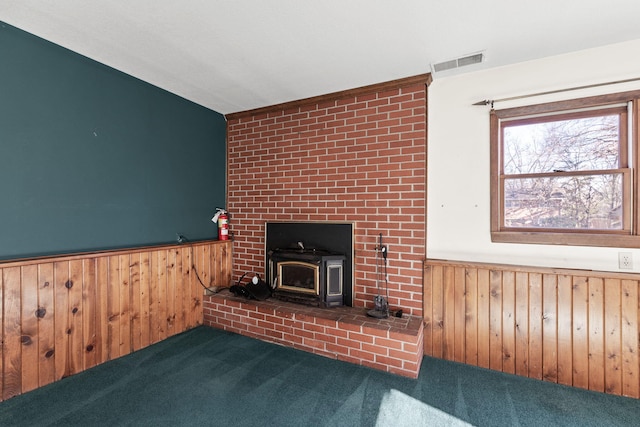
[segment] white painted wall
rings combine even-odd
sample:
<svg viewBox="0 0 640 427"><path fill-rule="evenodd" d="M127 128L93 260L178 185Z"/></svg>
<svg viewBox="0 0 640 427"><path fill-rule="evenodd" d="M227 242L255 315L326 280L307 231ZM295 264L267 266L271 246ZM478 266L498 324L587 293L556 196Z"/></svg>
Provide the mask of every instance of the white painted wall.
<svg viewBox="0 0 640 427"><path fill-rule="evenodd" d="M446 77L435 76L429 89L428 144L428 189L427 258L567 268L618 271L618 252L633 252L633 271L640 272L640 249L542 245L500 244L490 242L490 210L489 107L471 105L484 99L497 99L625 79L640 78L640 40L623 43L502 67ZM535 104L543 102L640 89L640 81L530 98L494 104L496 109Z"/></svg>

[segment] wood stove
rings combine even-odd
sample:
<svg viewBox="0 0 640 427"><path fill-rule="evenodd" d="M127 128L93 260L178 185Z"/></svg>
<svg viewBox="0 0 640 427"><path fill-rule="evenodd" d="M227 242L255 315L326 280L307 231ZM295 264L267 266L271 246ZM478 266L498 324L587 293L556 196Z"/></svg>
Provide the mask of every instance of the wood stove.
<svg viewBox="0 0 640 427"><path fill-rule="evenodd" d="M344 305L344 267L346 258L344 255L318 250L307 250L277 249L269 254L269 279L274 289L274 297L287 301L322 307L334 307Z"/></svg>
<svg viewBox="0 0 640 427"><path fill-rule="evenodd" d="M266 222L265 254L266 278L275 290L275 297L293 302L323 307L333 307L341 305L353 306L353 223L315 222Z"/></svg>

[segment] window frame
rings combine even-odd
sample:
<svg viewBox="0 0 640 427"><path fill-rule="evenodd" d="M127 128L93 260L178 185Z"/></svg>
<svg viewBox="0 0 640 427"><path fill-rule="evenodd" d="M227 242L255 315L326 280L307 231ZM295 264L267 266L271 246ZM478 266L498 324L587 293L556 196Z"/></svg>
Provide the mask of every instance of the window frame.
<svg viewBox="0 0 640 427"><path fill-rule="evenodd" d="M531 105L490 111L490 152L491 174L490 179L491 215L491 241L498 243L541 244L614 247L640 247L639 227L640 223L639 206L640 202L637 170L640 166L638 128L640 124L640 90ZM626 117L632 132L628 132L629 125L619 131L626 134L627 143L620 147L621 163L625 156L627 164L619 163L617 171L623 174L623 186L630 186L630 189L624 188L623 208L626 212L625 217L629 223L627 229L619 230L584 230L516 228L503 226L504 204L502 157L502 131L501 120L526 120L530 117L555 115L565 117L575 111L594 108L611 108L618 104L630 102L633 106ZM563 172L559 172L557 176L562 176Z"/></svg>

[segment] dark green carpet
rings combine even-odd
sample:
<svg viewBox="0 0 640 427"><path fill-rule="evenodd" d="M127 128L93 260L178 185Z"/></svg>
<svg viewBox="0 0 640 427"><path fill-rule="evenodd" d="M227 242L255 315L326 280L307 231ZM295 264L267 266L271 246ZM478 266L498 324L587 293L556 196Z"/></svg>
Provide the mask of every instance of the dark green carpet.
<svg viewBox="0 0 640 427"><path fill-rule="evenodd" d="M640 424L640 401L580 390L425 357L419 380L413 380L204 327L199 327L128 356L97 367L43 388L0 403L0 426L91 426L95 425L166 426L192 425L235 426L426 426L430 425L523 426L573 425L578 426L631 426Z"/></svg>

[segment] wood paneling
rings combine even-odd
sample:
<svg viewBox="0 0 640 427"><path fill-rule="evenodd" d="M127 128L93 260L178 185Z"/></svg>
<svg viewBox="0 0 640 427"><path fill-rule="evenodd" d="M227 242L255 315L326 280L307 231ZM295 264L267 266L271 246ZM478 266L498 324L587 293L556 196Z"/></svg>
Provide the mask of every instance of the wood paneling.
<svg viewBox="0 0 640 427"><path fill-rule="evenodd" d="M638 274L568 270L434 260L426 260L424 268L424 353L428 355L537 379L613 394L640 398L639 322L640 316L640 278Z"/></svg>
<svg viewBox="0 0 640 427"><path fill-rule="evenodd" d="M231 242L204 242L185 245L135 249L0 263L0 321L2 336L0 351L0 400L4 400L132 352L201 324L203 320L202 303L203 287L227 287L231 282Z"/></svg>

